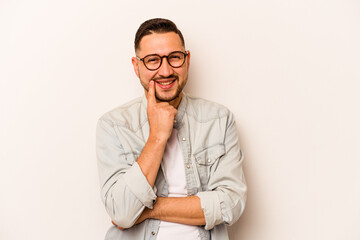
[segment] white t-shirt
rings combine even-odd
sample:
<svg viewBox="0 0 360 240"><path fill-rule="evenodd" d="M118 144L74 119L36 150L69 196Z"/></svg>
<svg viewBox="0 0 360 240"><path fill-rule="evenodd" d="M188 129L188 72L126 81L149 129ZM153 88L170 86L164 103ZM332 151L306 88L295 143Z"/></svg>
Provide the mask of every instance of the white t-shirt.
<svg viewBox="0 0 360 240"><path fill-rule="evenodd" d="M187 195L185 173L183 156L180 144L177 137L178 133L176 129L173 129L172 133L168 141L164 152L163 159L163 164L162 162L165 177L168 187L168 197L186 197ZM198 226L187 225L183 224L161 221L157 237L157 240L200 240Z"/></svg>

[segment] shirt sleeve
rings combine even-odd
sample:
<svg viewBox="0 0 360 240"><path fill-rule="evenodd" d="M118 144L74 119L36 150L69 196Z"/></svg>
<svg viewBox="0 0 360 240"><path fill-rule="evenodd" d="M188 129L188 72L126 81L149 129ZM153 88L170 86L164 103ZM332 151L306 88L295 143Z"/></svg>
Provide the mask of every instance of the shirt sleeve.
<svg viewBox="0 0 360 240"><path fill-rule="evenodd" d="M152 188L143 174L133 154L125 152L120 140L116 133L114 126L111 122L101 119L97 123L96 138L96 149L101 191L101 197L107 211L112 220L119 226L126 228L131 227L136 221L141 214L145 207L152 208L156 198L156 188Z"/></svg>
<svg viewBox="0 0 360 240"><path fill-rule="evenodd" d="M230 225L236 222L244 211L246 199L247 188L242 166L243 162L243 155L240 147L234 119L232 113L230 113L226 122L226 129L224 137L224 142L225 152L214 164L211 168L208 185L208 191L200 192L196 194L200 199L202 209L204 213L206 223L205 228L206 230L210 230L216 225L223 223Z"/></svg>

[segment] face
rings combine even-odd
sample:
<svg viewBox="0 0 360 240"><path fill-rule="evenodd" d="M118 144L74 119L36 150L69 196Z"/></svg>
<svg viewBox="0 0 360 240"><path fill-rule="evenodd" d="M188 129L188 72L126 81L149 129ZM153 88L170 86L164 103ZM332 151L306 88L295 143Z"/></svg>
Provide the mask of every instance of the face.
<svg viewBox="0 0 360 240"><path fill-rule="evenodd" d="M190 59L190 53L188 52L189 55L185 58L185 62L180 68L174 68L169 65L166 58L163 58L160 68L154 71L150 71L145 67L143 62L134 57L132 59L132 63L136 74L139 78L141 83L145 90L145 94L147 95L150 80L154 80L155 84L156 97L158 101L166 101L176 107L180 102L182 95L182 91L187 82ZM161 56L168 55L172 52L177 51L185 52L185 49L181 42L180 36L173 32L169 32L167 33L155 33L144 36L141 40L136 54L139 58L143 58L148 55L153 54L157 54Z"/></svg>

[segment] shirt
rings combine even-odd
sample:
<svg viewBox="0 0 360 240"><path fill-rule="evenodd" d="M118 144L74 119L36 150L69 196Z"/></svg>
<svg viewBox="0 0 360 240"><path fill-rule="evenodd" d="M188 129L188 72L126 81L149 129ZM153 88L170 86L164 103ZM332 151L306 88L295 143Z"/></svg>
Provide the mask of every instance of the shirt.
<svg viewBox="0 0 360 240"><path fill-rule="evenodd" d="M187 193L184 163L181 147L178 137L177 130L173 128L171 135L168 140L164 152L162 159L161 166L166 183L168 187L168 197L186 197ZM200 240L199 233L199 226L189 225L165 221L161 221L159 227L156 240L185 240Z"/></svg>
<svg viewBox="0 0 360 240"><path fill-rule="evenodd" d="M174 128L178 130L178 134L184 158L185 176L188 195L195 195L200 198L201 206L204 213L206 225L199 228L200 239L223 240L228 239L226 225L230 225L237 221L245 207L247 187L242 167L243 155L240 147L233 114L224 106L198 98L192 97L184 93L174 123ZM149 136L149 126L147 116L147 100L144 96L134 100L103 115L97 123L96 144L101 193L101 197L107 212L116 224L129 229L123 230L113 227L107 232L106 239L114 239L155 240L160 221L153 219L148 219L139 224L133 225L146 207L151 209L156 200L157 196L166 197L168 193L167 185L161 168L159 169L154 188L150 186L136 161L140 154Z"/></svg>

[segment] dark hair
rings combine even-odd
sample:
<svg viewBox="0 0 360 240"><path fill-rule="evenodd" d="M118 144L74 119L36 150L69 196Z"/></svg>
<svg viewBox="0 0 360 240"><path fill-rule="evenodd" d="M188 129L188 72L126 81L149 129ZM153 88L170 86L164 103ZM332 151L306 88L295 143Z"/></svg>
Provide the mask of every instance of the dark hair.
<svg viewBox="0 0 360 240"><path fill-rule="evenodd" d="M181 32L173 22L167 19L159 18L156 18L148 20L141 24L136 33L134 43L135 51L139 49L139 45L141 40L144 36L149 35L155 33L164 33L173 32L179 35L180 38L183 46L185 46L185 42L183 36Z"/></svg>

